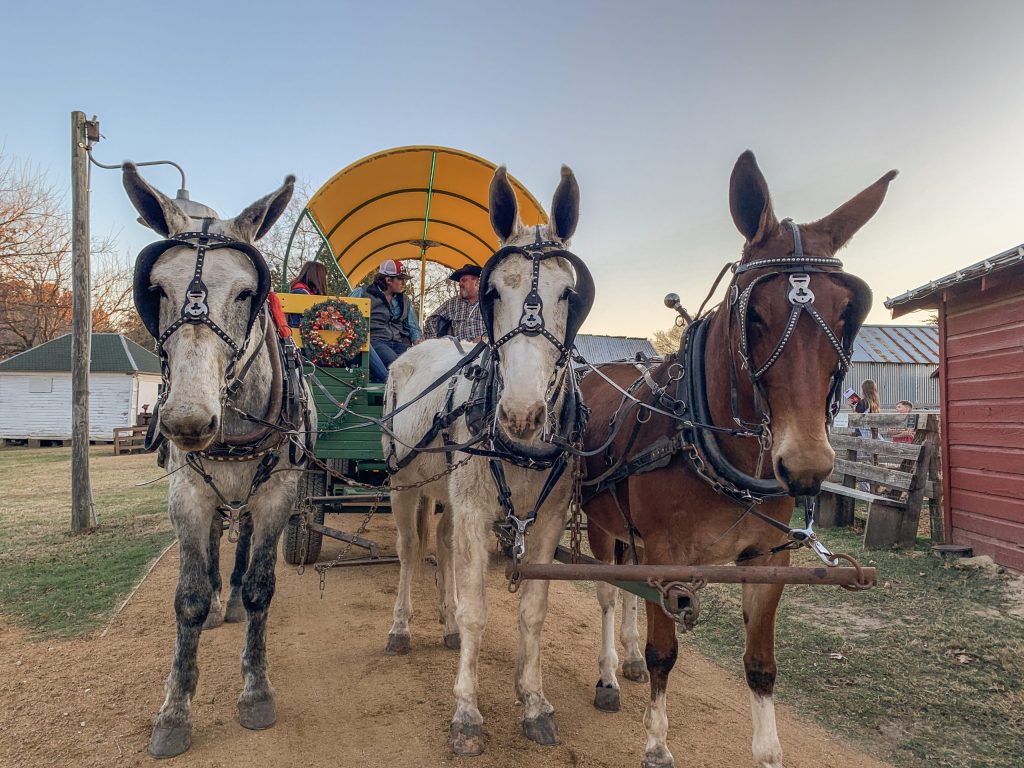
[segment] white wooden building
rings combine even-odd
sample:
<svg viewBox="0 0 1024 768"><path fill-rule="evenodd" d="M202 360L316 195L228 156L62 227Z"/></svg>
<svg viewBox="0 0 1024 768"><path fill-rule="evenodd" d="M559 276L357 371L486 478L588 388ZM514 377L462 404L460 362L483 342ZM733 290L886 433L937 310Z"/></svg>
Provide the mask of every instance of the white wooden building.
<svg viewBox="0 0 1024 768"><path fill-rule="evenodd" d="M71 440L71 334L67 334L0 362L0 440ZM89 384L89 439L112 441L114 428L132 426L143 404L147 404L152 412L160 382L159 361L156 355L121 335L114 333L95 333L92 338Z"/></svg>

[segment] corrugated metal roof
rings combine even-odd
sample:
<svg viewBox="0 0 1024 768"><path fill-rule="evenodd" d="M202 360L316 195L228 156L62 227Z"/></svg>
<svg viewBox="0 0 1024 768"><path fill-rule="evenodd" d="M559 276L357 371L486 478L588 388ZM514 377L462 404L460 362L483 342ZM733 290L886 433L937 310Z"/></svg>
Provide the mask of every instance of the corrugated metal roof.
<svg viewBox="0 0 1024 768"><path fill-rule="evenodd" d="M648 357L656 357L657 353L647 338L606 336L583 334L578 334L576 338L576 346L580 354L590 363L595 365L611 361L631 359L635 358L638 352Z"/></svg>
<svg viewBox="0 0 1024 768"><path fill-rule="evenodd" d="M155 354L118 333L96 333L91 336L90 372L97 373L113 372L118 373L160 373L159 360ZM72 337L69 333L0 362L0 372L28 371L70 372Z"/></svg>
<svg viewBox="0 0 1024 768"><path fill-rule="evenodd" d="M851 361L858 362L902 363L919 364L938 364L938 328L933 326L907 325L863 325L855 340Z"/></svg>
<svg viewBox="0 0 1024 768"><path fill-rule="evenodd" d="M887 309L891 309L896 306L918 301L926 298L930 295L953 285L973 280L999 270L1016 265L1024 264L1024 245L1020 245L984 260L932 281L924 285L906 292L893 298L887 298L884 303Z"/></svg>

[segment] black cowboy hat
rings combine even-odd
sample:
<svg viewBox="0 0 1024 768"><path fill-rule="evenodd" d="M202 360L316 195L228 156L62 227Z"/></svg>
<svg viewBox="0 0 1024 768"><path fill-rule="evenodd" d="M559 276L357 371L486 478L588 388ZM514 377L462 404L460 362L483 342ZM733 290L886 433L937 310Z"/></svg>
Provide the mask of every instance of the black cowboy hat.
<svg viewBox="0 0 1024 768"><path fill-rule="evenodd" d="M482 272L482 267L472 264L466 264L466 265L452 273L449 277L450 280L455 281L459 281L464 276L473 276L479 278Z"/></svg>

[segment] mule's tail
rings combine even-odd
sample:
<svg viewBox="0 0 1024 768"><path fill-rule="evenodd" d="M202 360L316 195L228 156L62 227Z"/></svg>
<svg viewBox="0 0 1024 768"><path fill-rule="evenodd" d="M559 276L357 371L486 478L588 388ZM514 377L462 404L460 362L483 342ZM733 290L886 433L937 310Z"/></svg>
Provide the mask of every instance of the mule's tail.
<svg viewBox="0 0 1024 768"><path fill-rule="evenodd" d="M417 548L418 552L417 563L417 567L421 569L424 559L424 554L428 545L430 536L431 521L435 505L434 499L428 496L421 496L417 505L416 515L417 537Z"/></svg>
<svg viewBox="0 0 1024 768"><path fill-rule="evenodd" d="M390 467L391 464L391 457L395 456L397 448L394 438L391 436L394 428L394 419L386 419L384 423L386 429L381 430L381 438L383 451L385 460ZM384 413L392 413L397 407L397 395L394 377L389 375L386 380L383 400L384 404Z"/></svg>

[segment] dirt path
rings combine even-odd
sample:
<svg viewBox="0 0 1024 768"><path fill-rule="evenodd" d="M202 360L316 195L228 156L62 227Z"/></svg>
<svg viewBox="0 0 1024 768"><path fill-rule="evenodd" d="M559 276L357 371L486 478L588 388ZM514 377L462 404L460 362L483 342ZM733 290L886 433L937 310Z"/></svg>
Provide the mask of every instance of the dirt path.
<svg viewBox="0 0 1024 768"><path fill-rule="evenodd" d="M413 654L398 659L382 653L391 618L397 565L331 570L322 600L315 571L301 575L281 564L268 637L271 677L277 691L278 725L265 732L249 732L238 726L235 702L240 690L239 661L245 627L228 624L201 637L199 686L194 705L194 734L192 750L167 764L205 767L278 766L459 766L463 767L638 766L644 741L641 720L648 688L623 681L623 710L616 714L599 713L591 707L599 637L598 609L593 597L569 583L553 584L545 644L545 689L556 710L563 744L555 748L538 747L522 737L512 684L515 653L515 598L507 593L497 568L492 569L488 595L491 615L482 656L480 702L489 739L484 757L460 760L452 757L446 743L457 654L443 648L435 619L430 565L417 585ZM0 626L0 766L131 766L155 763L146 752L151 719L160 704L174 638L173 595L177 570L177 549L173 546L103 637L31 643L20 630ZM746 688L737 680L685 649L669 684L670 744L679 766L749 766L750 716ZM845 747L780 706L779 728L789 768L882 768L884 764ZM394 542L390 518L382 516L372 524L369 535L381 542ZM325 557L336 554L334 542L325 545Z"/></svg>

